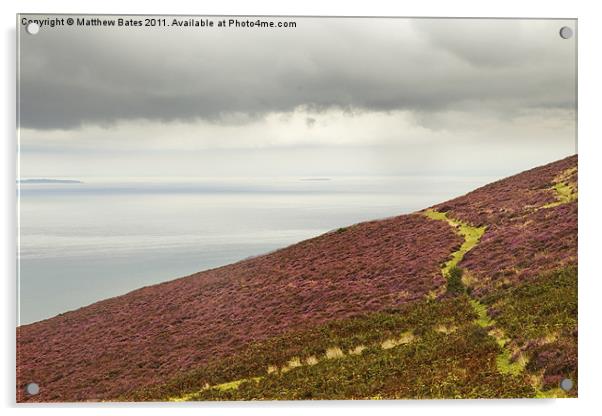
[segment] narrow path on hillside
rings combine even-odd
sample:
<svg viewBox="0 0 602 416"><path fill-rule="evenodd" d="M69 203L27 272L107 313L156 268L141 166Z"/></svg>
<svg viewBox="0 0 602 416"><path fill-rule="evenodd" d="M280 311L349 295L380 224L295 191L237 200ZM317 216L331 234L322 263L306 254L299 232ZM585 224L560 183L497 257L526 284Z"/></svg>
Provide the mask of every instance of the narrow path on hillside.
<svg viewBox="0 0 602 416"><path fill-rule="evenodd" d="M519 375L524 369L528 360L518 352L518 357L513 363L512 359L513 353L508 347L509 340L505 335L502 329L496 327L495 322L488 314L486 305L484 305L477 299L471 296L467 293L470 298L470 303L478 317L475 322L478 326L488 329L488 334L494 338L501 349L501 351L496 360L498 371L503 374ZM486 230L486 226L480 227L475 227L459 220L450 218L446 213L429 209L424 212L424 215L433 220L446 221L454 230L454 231L465 239L459 250L451 254L452 258L442 266L441 271L444 278L450 279L450 271L458 265L468 251L475 247L479 242Z"/></svg>
<svg viewBox="0 0 602 416"><path fill-rule="evenodd" d="M470 303L477 315L476 324L488 330L488 335L494 338L496 342L500 347L501 351L496 358L496 367L501 374L520 375L525 369L529 359L519 349L511 350L510 345L511 338L507 337L502 329L496 326L495 320L488 315L488 308L477 299L467 294L470 298ZM450 218L444 213L429 209L423 213L430 219L445 221L460 235L464 238L464 242L458 251L452 253L452 259L442 266L441 271L444 277L448 280L450 270L457 266L467 252L477 245L485 231L487 227L475 227L461 221ZM572 172L568 171L556 177L553 188L556 192L558 201L554 205L549 204L541 208L545 208L575 201L576 191L571 187L562 181ZM565 393L559 388L547 390L542 390L534 378L532 384L537 398L545 398L566 397Z"/></svg>

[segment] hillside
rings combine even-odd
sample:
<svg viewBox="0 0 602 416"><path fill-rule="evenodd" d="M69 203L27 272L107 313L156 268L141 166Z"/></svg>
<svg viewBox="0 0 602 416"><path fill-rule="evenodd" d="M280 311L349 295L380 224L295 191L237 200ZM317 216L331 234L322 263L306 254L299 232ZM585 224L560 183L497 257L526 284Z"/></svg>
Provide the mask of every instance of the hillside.
<svg viewBox="0 0 602 416"><path fill-rule="evenodd" d="M417 213L352 225L271 253L139 290L17 329L17 401L278 399L511 397L565 395L556 386L565 376L577 381L576 351L577 217L577 156L573 156L482 187L466 195ZM26 396L23 387L32 380L40 385L40 395Z"/></svg>

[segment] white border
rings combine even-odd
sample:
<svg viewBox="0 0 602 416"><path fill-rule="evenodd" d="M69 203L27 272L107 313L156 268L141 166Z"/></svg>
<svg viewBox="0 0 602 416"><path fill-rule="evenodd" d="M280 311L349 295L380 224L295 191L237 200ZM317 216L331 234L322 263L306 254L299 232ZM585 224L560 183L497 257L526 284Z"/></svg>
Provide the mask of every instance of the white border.
<svg viewBox="0 0 602 416"><path fill-rule="evenodd" d="M362 1L344 1L304 0L296 2L252 0L222 1L210 3L196 1L170 0L164 2L111 0L95 3L72 0L24 0L9 3L5 0L1 3L3 32L2 77L4 96L2 117L5 128L2 143L2 235L0 255L2 262L2 302L4 306L0 346L2 350L0 389L3 407L11 407L10 414L18 407L26 414L39 410L58 415L82 413L82 405L34 407L14 405L16 293L15 280L16 221L15 162L16 147L15 122L15 17L16 13L45 13L204 14L227 14L334 15L363 16L370 15L456 17L550 17L579 19L579 210L579 278L579 399L568 400L419 401L385 402L315 402L246 404L242 403L227 403L180 407L177 411L187 413L233 414L240 412L259 415L274 414L327 414L340 410L351 415L375 412L382 414L418 413L422 415L484 414L491 415L531 412L565 415L569 412L590 413L596 408L601 373L600 344L600 298L602 294L599 259L601 222L599 189L602 176L600 158L600 93L602 18L596 7L596 2L575 0L536 2L529 3L523 0L501 0L494 3L475 0L392 2L378 0ZM167 408L149 404L120 406L118 412L151 415L166 413ZM91 414L114 414L117 408L95 405L86 407L85 411Z"/></svg>

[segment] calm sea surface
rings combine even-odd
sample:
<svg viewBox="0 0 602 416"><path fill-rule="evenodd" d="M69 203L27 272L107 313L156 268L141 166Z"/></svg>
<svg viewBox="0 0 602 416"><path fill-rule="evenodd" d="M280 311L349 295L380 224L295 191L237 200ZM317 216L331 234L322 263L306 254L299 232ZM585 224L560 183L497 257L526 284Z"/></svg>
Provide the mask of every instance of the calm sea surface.
<svg viewBox="0 0 602 416"><path fill-rule="evenodd" d="M138 179L116 180L84 179L82 184L20 184L19 304L21 325L33 322L144 286L169 280L267 252L349 224L411 212L462 194L491 181L491 177L380 177L346 178L292 178L161 180Z"/></svg>

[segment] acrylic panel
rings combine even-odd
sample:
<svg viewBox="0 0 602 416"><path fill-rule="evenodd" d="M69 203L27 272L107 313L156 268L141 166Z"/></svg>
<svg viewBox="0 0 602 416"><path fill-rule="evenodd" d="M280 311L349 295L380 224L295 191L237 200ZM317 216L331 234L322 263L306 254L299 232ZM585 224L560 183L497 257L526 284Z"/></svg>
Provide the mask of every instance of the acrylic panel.
<svg viewBox="0 0 602 416"><path fill-rule="evenodd" d="M18 211L17 284L17 402L311 400L577 397L577 352L577 20L569 19L347 18L343 17L50 15L17 15Z"/></svg>

